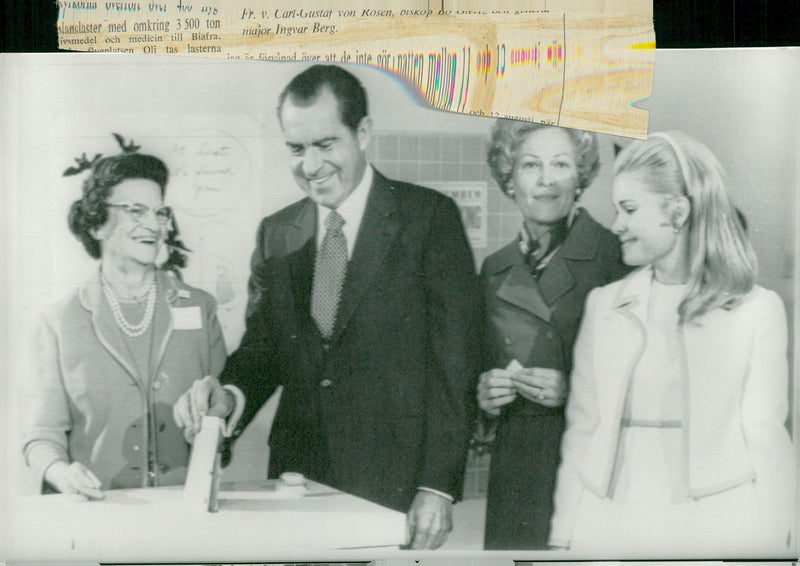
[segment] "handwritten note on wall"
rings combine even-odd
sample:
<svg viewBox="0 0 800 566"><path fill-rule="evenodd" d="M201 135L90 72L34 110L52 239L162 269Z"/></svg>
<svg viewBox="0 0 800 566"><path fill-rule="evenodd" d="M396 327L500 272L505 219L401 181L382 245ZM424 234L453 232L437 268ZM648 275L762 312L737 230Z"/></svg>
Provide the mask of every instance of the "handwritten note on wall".
<svg viewBox="0 0 800 566"><path fill-rule="evenodd" d="M185 213L195 216L207 216L220 214L238 205L251 182L252 173L249 155L243 145L237 139L223 131L201 129L187 132L173 144L174 161L172 165L170 191L170 196L175 206Z"/></svg>

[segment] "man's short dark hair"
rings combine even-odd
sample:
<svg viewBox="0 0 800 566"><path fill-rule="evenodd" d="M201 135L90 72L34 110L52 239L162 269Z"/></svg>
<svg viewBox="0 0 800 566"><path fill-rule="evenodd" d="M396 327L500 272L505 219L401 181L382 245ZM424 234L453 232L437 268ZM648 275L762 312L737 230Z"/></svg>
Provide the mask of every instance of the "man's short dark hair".
<svg viewBox="0 0 800 566"><path fill-rule="evenodd" d="M326 86L331 90L338 102L340 117L345 125L355 132L362 120L368 113L368 108L366 92L358 79L349 72L340 67L332 65L313 65L293 78L280 94L277 109L279 121L281 120L281 112L285 101L289 96L294 105L306 107L315 103L318 97Z"/></svg>

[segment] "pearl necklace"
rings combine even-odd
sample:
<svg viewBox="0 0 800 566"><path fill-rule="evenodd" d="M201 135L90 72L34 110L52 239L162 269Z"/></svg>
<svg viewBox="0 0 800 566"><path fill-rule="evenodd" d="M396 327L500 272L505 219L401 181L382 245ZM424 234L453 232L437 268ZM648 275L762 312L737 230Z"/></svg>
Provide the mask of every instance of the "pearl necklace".
<svg viewBox="0 0 800 566"><path fill-rule="evenodd" d="M104 294L110 306L116 322L118 326L123 333L132 338L136 338L144 334L147 330L153 318L155 307L157 293L157 289L155 279L151 284L147 296L147 302L144 316L141 322L135 325L130 323L126 320L122 311L118 300L104 274L101 274L102 285Z"/></svg>

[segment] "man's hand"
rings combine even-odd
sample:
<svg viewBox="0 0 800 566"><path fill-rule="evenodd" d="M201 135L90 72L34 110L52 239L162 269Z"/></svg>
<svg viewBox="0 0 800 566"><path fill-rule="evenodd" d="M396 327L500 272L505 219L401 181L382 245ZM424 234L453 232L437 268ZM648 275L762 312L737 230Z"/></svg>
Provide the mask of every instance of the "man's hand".
<svg viewBox="0 0 800 566"><path fill-rule="evenodd" d="M417 549L432 550L441 546L445 541L452 527L452 503L449 499L438 494L423 490L418 490L407 516L407 537L409 549Z"/></svg>
<svg viewBox="0 0 800 566"><path fill-rule="evenodd" d="M181 396L173 407L173 414L176 424L184 430L184 436L188 442L192 442L195 435L199 432L204 416L216 416L225 419L233 412L235 404L233 395L228 392L214 376L206 376L202 379L196 380L190 389Z"/></svg>

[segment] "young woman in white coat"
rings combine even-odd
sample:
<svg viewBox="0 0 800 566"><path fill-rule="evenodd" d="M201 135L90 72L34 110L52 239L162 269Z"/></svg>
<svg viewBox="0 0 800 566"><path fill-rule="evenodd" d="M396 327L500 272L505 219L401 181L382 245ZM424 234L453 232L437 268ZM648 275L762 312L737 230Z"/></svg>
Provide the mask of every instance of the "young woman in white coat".
<svg viewBox="0 0 800 566"><path fill-rule="evenodd" d="M707 147L683 134L656 134L625 147L616 160L613 199L618 216L612 228L621 241L624 262L641 267L625 278L590 293L576 347L556 491L549 545L599 557L725 557L776 556L792 553L792 521L796 505L793 448L785 424L788 412L787 321L779 295L756 285L756 257L724 188L721 166Z"/></svg>

